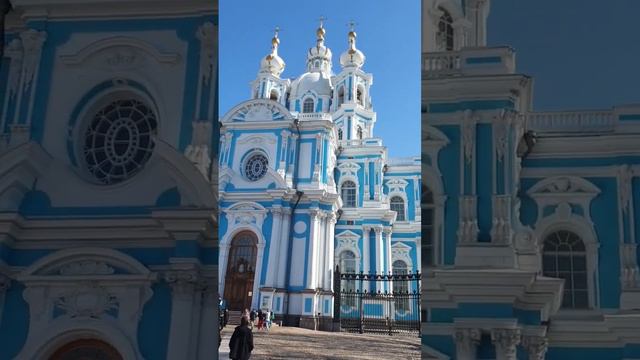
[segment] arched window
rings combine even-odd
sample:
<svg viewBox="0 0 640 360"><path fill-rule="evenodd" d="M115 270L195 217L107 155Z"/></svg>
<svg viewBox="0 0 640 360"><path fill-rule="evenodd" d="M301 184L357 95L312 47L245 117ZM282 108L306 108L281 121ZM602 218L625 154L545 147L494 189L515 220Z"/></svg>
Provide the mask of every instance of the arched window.
<svg viewBox="0 0 640 360"><path fill-rule="evenodd" d="M438 30L436 34L436 41L439 50L444 51L450 51L454 50L454 39L453 20L450 14L444 8L438 8L443 13L439 20L438 26Z"/></svg>
<svg viewBox="0 0 640 360"><path fill-rule="evenodd" d="M337 105L338 107L342 104L344 103L344 99L345 95L344 87L342 86L341 85L338 91L338 100Z"/></svg>
<svg viewBox="0 0 640 360"><path fill-rule="evenodd" d="M364 106L363 101L363 92L361 87L358 87L356 93L356 99L358 104Z"/></svg>
<svg viewBox="0 0 640 360"><path fill-rule="evenodd" d="M393 289L396 307L396 311L404 312L409 310L409 291L408 282L401 279L393 279ZM395 260L392 264L392 275L403 275L408 273L408 266L404 261L400 260Z"/></svg>
<svg viewBox="0 0 640 360"><path fill-rule="evenodd" d="M402 198L398 196L395 196L391 198L390 203L390 210L398 212L397 213L396 221L404 221L406 220L405 213L405 206L403 198Z"/></svg>
<svg viewBox="0 0 640 360"><path fill-rule="evenodd" d="M357 136L359 140L363 139L363 130L361 126L358 126L357 129Z"/></svg>
<svg viewBox="0 0 640 360"><path fill-rule="evenodd" d="M279 96L278 95L278 91L274 89L272 89L270 93L270 100L278 101Z"/></svg>
<svg viewBox="0 0 640 360"><path fill-rule="evenodd" d="M352 181L346 181L342 183L341 190L341 195L343 202L343 207L356 207L356 184Z"/></svg>
<svg viewBox="0 0 640 360"><path fill-rule="evenodd" d="M434 220L435 210L433 193L429 188L423 185L422 188L421 204L422 208L421 235L421 258L423 266L433 266L435 263L434 240Z"/></svg>
<svg viewBox="0 0 640 360"><path fill-rule="evenodd" d="M303 105L303 113L310 113L314 112L314 103L313 99L309 98L308 98L304 100Z"/></svg>
<svg viewBox="0 0 640 360"><path fill-rule="evenodd" d="M342 129L338 129L338 140L342 140L343 138L343 131Z"/></svg>
<svg viewBox="0 0 640 360"><path fill-rule="evenodd" d="M583 309L589 308L586 251L584 243L580 237L571 231L561 230L548 235L544 240L543 253L543 275L546 276L564 279L564 291L562 305L563 308Z"/></svg>
<svg viewBox="0 0 640 360"><path fill-rule="evenodd" d="M339 268L341 273L350 274L356 274L356 257L353 251L345 250L340 253L339 260ZM351 293L356 291L356 280L355 279L351 280L342 280L341 286L341 290L347 293ZM349 306L356 306L356 297L353 295L347 295L344 299L343 304Z"/></svg>

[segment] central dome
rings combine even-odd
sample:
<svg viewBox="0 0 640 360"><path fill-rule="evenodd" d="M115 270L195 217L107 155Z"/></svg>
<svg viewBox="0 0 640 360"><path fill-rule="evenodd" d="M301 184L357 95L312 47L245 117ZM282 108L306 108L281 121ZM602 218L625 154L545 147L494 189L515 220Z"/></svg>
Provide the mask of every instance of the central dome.
<svg viewBox="0 0 640 360"><path fill-rule="evenodd" d="M332 86L330 75L319 71L305 73L295 80L293 82L291 86L293 98L294 97L302 96L308 92L312 92L319 96L331 96L333 87Z"/></svg>

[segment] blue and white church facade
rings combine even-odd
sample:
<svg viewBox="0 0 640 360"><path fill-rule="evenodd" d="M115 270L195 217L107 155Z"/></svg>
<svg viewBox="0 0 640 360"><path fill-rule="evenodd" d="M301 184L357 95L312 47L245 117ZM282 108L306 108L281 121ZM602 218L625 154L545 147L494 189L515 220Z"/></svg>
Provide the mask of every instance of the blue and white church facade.
<svg viewBox="0 0 640 360"><path fill-rule="evenodd" d="M217 169L217 11L210 1L183 0L137 1L90 0L78 1L39 0L35 1L11 0L12 8L6 19L5 45L0 70L0 359L98 358L105 359L217 359L217 194L213 170Z"/></svg>
<svg viewBox="0 0 640 360"><path fill-rule="evenodd" d="M348 48L340 57L340 72L333 73L332 52L325 44L325 30L321 25L316 32L316 44L307 51L307 71L295 79L281 78L286 62L278 55L279 37L272 38L272 52L262 59L257 77L251 84L251 98L231 109L222 118L219 159L220 229L220 266L219 289L232 310L251 308L269 308L279 317L301 326L311 326L318 317L332 317L334 312L334 270L337 264L342 272L387 273L394 271L415 271L419 269L420 207L419 197L421 178L419 158L390 160L381 139L373 136L376 118L370 95L373 76L363 70L365 56L356 46L356 32L348 33Z"/></svg>
<svg viewBox="0 0 640 360"><path fill-rule="evenodd" d="M427 310L422 329L424 356L433 359L640 359L640 280L638 266L640 236L640 106L622 106L596 111L535 112L532 106L532 78L516 71L514 50L508 47L488 47L485 40L490 1L477 0L423 0L423 175L426 188L423 194L423 308Z"/></svg>

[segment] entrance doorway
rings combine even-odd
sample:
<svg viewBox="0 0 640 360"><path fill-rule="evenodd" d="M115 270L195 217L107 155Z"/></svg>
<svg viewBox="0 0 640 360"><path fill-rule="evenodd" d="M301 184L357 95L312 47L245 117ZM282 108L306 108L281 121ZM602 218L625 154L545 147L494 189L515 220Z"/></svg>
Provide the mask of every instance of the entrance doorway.
<svg viewBox="0 0 640 360"><path fill-rule="evenodd" d="M123 358L114 347L100 340L94 339L84 339L71 342L58 349L48 360L86 360L90 359L95 360L123 360Z"/></svg>
<svg viewBox="0 0 640 360"><path fill-rule="evenodd" d="M257 238L255 234L249 231L243 231L235 236L232 241L229 255L229 259L226 273L224 297L230 310L236 310L241 311L250 307L253 296L253 290L257 252Z"/></svg>

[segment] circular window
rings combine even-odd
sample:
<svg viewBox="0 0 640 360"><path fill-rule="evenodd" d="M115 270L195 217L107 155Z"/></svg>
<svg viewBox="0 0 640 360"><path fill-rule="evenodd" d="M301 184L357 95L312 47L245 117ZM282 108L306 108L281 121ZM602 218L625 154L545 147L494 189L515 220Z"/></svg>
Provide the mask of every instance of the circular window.
<svg viewBox="0 0 640 360"><path fill-rule="evenodd" d="M247 179L251 181L256 181L262 178L267 173L268 165L268 160L266 156L260 153L256 153L258 154L251 155L246 162L244 168L244 172Z"/></svg>
<svg viewBox="0 0 640 360"><path fill-rule="evenodd" d="M88 171L100 182L104 184L115 184L127 179L137 173L144 165L151 155L154 145L153 138L156 132L157 123L155 115L152 110L143 103L136 100L116 100L98 111L91 120L84 134L84 143L82 149Z"/></svg>

